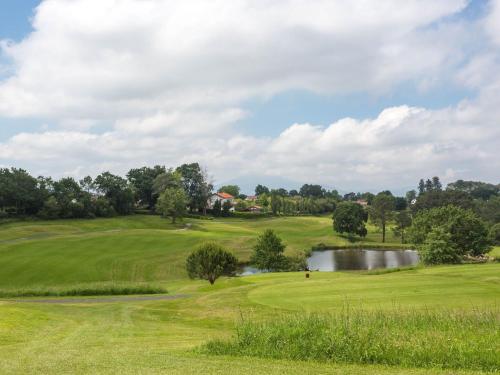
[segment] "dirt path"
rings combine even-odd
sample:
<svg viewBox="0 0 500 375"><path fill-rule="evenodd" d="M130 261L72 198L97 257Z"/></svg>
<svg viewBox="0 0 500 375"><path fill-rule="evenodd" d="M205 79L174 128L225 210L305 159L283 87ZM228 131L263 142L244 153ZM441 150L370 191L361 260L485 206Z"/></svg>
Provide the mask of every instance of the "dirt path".
<svg viewBox="0 0 500 375"><path fill-rule="evenodd" d="M133 296L120 296L106 297L84 298L67 298L59 297L61 298L43 299L8 299L0 300L2 302L32 303L64 304L91 303L99 303L122 302L145 301L172 300L189 297L188 295L182 294L176 295L155 295Z"/></svg>

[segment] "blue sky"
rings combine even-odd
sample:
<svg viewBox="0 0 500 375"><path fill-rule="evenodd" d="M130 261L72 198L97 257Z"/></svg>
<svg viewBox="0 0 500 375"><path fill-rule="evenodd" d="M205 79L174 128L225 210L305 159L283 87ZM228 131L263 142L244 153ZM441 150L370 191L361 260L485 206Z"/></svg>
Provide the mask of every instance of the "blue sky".
<svg viewBox="0 0 500 375"><path fill-rule="evenodd" d="M0 160L0 166L22 166L37 174L70 175L95 174L106 168L121 174L136 163L173 165L199 158L219 182L254 179L319 183L345 190L403 189L427 174L440 175L445 181L460 178L495 180L499 178L481 166L496 128L484 113L495 106L486 101L497 77L491 74L499 59L496 32L498 1L425 0L421 3L390 1L366 10L366 3L354 1L348 8L343 2L316 0L300 10L301 4L284 1L273 9L245 9L244 1L236 1L223 10L197 0L178 3L151 2L147 7L139 1L81 0L43 3L37 15L33 10L41 1L27 0L4 0L0 6L0 39L7 43L0 56ZM484 140L454 138L473 129L480 126ZM387 160L403 153L407 159L388 168ZM38 30L30 41L32 17L37 17ZM114 146L102 153L92 148L102 144ZM482 118L473 118L466 114L483 112ZM228 173L227 162L238 165ZM169 147L152 146L161 140ZM179 16L174 20L166 21L173 12ZM407 135L418 133L414 141Z"/></svg>

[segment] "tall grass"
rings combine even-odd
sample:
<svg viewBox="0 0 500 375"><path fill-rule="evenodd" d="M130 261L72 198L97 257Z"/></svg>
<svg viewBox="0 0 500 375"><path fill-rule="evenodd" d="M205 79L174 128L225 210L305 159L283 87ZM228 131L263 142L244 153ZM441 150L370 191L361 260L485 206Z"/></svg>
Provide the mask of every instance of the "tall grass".
<svg viewBox="0 0 500 375"><path fill-rule="evenodd" d="M152 294L162 294L167 293L167 290L160 286L140 283L104 283L98 283L78 284L67 286L49 287L9 289L0 289L0 297L6 298L19 297L56 296L88 296L111 295L129 295Z"/></svg>
<svg viewBox="0 0 500 375"><path fill-rule="evenodd" d="M380 364L410 367L466 369L489 371L500 371L500 319L499 310L465 312L451 311L399 311L394 313L353 311L346 310L341 313L329 314L282 315L273 320L264 322L244 321L237 326L236 335L231 341L214 340L207 343L202 349L212 354L237 355L284 359L326 361L362 364Z"/></svg>

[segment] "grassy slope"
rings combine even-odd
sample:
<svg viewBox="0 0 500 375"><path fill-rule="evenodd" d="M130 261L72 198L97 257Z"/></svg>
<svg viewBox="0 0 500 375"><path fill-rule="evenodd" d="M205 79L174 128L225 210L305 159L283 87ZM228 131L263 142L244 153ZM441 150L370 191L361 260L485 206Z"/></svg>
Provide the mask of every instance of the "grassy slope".
<svg viewBox="0 0 500 375"><path fill-rule="evenodd" d="M0 361L3 373L123 373L216 374L237 373L274 374L429 374L429 369L405 369L375 366L356 366L208 356L195 353L191 349L211 338L232 336L235 321L242 316L263 319L275 316L279 311L329 311L343 309L346 301L353 306L361 303L365 309L481 308L498 305L500 296L500 264L437 267L376 275L361 273L314 273L308 281L302 273L271 274L220 280L212 287L205 282L186 280L182 268L183 258L193 245L206 238L222 239L242 257L248 256L253 237L264 228L273 227L284 237L293 251L321 242L345 241L331 233L329 218L292 218L240 222L236 220L205 222L189 220L195 224L194 230L180 231L155 217L135 217L106 220L10 224L0 229L0 287L13 285L22 286L38 283L61 285L76 282L112 280L158 280L172 293L186 293L191 296L183 300L97 304L70 304L60 305L0 302ZM451 374L436 369L435 373ZM368 238L375 241L377 233Z"/></svg>
<svg viewBox="0 0 500 375"><path fill-rule="evenodd" d="M90 282L112 281L119 282L148 282L172 280L186 277L184 266L186 256L196 245L205 240L215 240L223 242L243 260L247 260L256 236L266 228L272 227L282 236L288 245L288 252L292 253L308 249L321 242L336 245L350 245L347 240L333 233L331 229L331 220L327 217L300 217L273 219L247 220L228 219L222 220L185 220L193 224L192 229L184 230L182 226L174 226L156 216L136 216L110 219L33 222L0 225L0 270L0 288L14 288L34 286L49 286ZM366 244L377 244L381 236L372 229L366 240ZM389 237L389 245L398 245L394 238Z"/></svg>

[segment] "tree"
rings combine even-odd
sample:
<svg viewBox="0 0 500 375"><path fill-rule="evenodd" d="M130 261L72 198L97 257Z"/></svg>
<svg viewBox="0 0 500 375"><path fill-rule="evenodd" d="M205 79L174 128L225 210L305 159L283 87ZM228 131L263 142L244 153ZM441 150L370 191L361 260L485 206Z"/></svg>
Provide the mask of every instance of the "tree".
<svg viewBox="0 0 500 375"><path fill-rule="evenodd" d="M468 210L455 206L450 205L421 211L416 214L412 224L408 231L408 237L411 242L417 245L424 244L429 233L436 227L442 227L446 232L450 234L450 239L459 256L463 256L467 255L474 256L478 256L486 253L490 249L488 237L488 230L484 223L472 210Z"/></svg>
<svg viewBox="0 0 500 375"><path fill-rule="evenodd" d="M405 243L405 233L407 228L411 226L412 220L410 215L408 211L404 210L405 211L400 211L396 213L394 218L396 223L396 225L393 229L395 235L401 237L401 243Z"/></svg>
<svg viewBox="0 0 500 375"><path fill-rule="evenodd" d="M269 194L270 192L269 188L265 186L258 184L255 189L255 194L258 196L262 194Z"/></svg>
<svg viewBox="0 0 500 375"><path fill-rule="evenodd" d="M235 185L225 185L221 187L220 187L218 191L219 193L223 192L231 195L234 197L238 197L240 193L240 189L239 186Z"/></svg>
<svg viewBox="0 0 500 375"><path fill-rule="evenodd" d="M325 190L319 185L308 184L304 184L300 189L299 194L303 197L315 197L319 198L320 197L324 197L325 193Z"/></svg>
<svg viewBox="0 0 500 375"><path fill-rule="evenodd" d="M146 205L150 210L154 207L158 196L154 190L154 182L156 177L166 172L166 167L157 165L152 168L146 166L139 168L131 169L127 174L127 178L128 180L134 188L137 198L141 203Z"/></svg>
<svg viewBox="0 0 500 375"><path fill-rule="evenodd" d="M425 183L425 191L428 192L433 191L433 185L431 180L429 179L427 179Z"/></svg>
<svg viewBox="0 0 500 375"><path fill-rule="evenodd" d="M407 205L409 205L416 200L417 194L415 190L411 190L407 192L406 191L405 199L406 197Z"/></svg>
<svg viewBox="0 0 500 375"><path fill-rule="evenodd" d="M125 215L132 213L134 206L134 194L132 190L125 179L119 176L111 174L110 172L104 172L95 178L94 183L98 192L102 193L108 200L118 214Z"/></svg>
<svg viewBox="0 0 500 375"><path fill-rule="evenodd" d="M178 218L182 219L185 214L188 201L187 196L185 192L182 188L168 188L159 196L156 207L157 211L161 213L164 216L168 216L172 218L172 223L175 223Z"/></svg>
<svg viewBox="0 0 500 375"><path fill-rule="evenodd" d="M208 182L208 177L205 171L202 170L198 163L193 163L189 164L183 164L175 170L180 173L182 177L182 182L189 199L189 203L188 204L190 211L201 210L205 213L207 202L213 188L212 184Z"/></svg>
<svg viewBox="0 0 500 375"><path fill-rule="evenodd" d="M496 223L500 223L500 196L493 196L486 200L475 200L475 210L482 219L492 224Z"/></svg>
<svg viewBox="0 0 500 375"><path fill-rule="evenodd" d="M400 197L395 197L394 200L394 209L397 211L401 211L406 210L408 204L406 198Z"/></svg>
<svg viewBox="0 0 500 375"><path fill-rule="evenodd" d="M442 189L442 185L438 176L434 176L433 178L432 176L432 190L437 191L441 191Z"/></svg>
<svg viewBox="0 0 500 375"><path fill-rule="evenodd" d="M362 237L366 237L367 231L365 225L367 218L367 214L361 205L353 202L340 202L337 206L333 215L333 229L339 233L346 233L350 236L357 235Z"/></svg>
<svg viewBox="0 0 500 375"><path fill-rule="evenodd" d="M427 264L439 264L456 263L460 262L460 258L459 253L455 247L450 234L444 227L438 227L433 228L428 234L424 243L419 246L419 253L422 261Z"/></svg>
<svg viewBox="0 0 500 375"><path fill-rule="evenodd" d="M425 183L423 179L420 179L418 186L418 189L419 195L423 194L425 191Z"/></svg>
<svg viewBox="0 0 500 375"><path fill-rule="evenodd" d="M227 200L225 200L222 205L222 216L226 217L230 216L230 211L232 207L232 204Z"/></svg>
<svg viewBox="0 0 500 375"><path fill-rule="evenodd" d="M500 246L500 223L497 223L490 228L489 233L489 238L492 244L497 245L495 246Z"/></svg>
<svg viewBox="0 0 500 375"><path fill-rule="evenodd" d="M13 210L16 215L35 215L42 207L45 201L48 197L48 193L44 186L40 184L40 180L33 177L27 172L22 169L13 168L9 169L5 168L0 168L0 208L4 209L9 208Z"/></svg>
<svg viewBox="0 0 500 375"><path fill-rule="evenodd" d="M258 238L250 261L256 268L273 272L286 270L288 267L287 259L284 255L284 251L286 247L282 242L282 240L277 236L273 230L267 229Z"/></svg>
<svg viewBox="0 0 500 375"><path fill-rule="evenodd" d="M189 277L193 279L196 278L207 280L213 285L216 280L221 276L233 276L236 272L238 261L234 255L218 244L213 242L208 242L199 246L198 249L189 255L186 261L186 267Z"/></svg>
<svg viewBox="0 0 500 375"><path fill-rule="evenodd" d="M376 195L373 201L369 211L371 220L378 226L382 229L382 242L385 243L386 231L386 226L388 221L392 218L393 214L395 200L393 196L383 192Z"/></svg>
<svg viewBox="0 0 500 375"><path fill-rule="evenodd" d="M414 205L410 205L413 212L417 212L426 209L428 209L450 205L461 207L465 209L469 209L474 207L474 203L470 195L464 192L458 191L448 190L443 191L430 191L420 195L419 196Z"/></svg>
<svg viewBox="0 0 500 375"><path fill-rule="evenodd" d="M94 187L93 180L91 176L87 176L85 177L79 181L80 186L82 190L90 194L94 189Z"/></svg>
<svg viewBox="0 0 500 375"><path fill-rule="evenodd" d="M218 217L222 215L222 208L221 201L218 199L217 199L214 204L212 210L212 215Z"/></svg>
<svg viewBox="0 0 500 375"><path fill-rule="evenodd" d="M152 185L153 193L158 196L164 191L169 188L182 188L183 186L182 181L182 177L181 173L170 168L163 173L157 175L153 181Z"/></svg>
<svg viewBox="0 0 500 375"><path fill-rule="evenodd" d="M293 189L289 191L289 195L292 197L298 196L299 194L299 192L297 190Z"/></svg>

